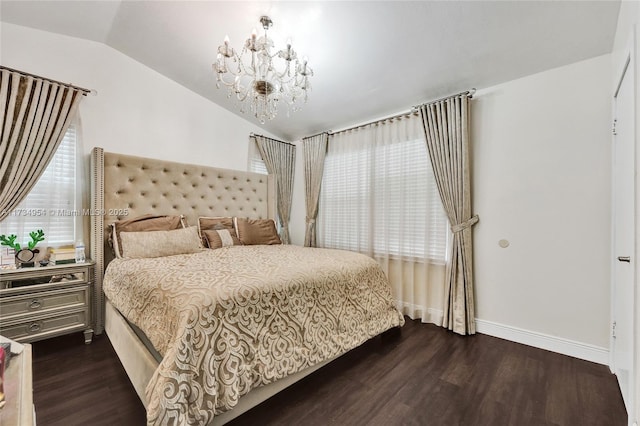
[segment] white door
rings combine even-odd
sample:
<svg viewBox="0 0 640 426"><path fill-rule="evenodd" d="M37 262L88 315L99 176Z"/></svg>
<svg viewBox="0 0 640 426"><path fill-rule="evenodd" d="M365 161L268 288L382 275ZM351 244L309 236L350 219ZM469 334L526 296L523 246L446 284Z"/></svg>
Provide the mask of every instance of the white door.
<svg viewBox="0 0 640 426"><path fill-rule="evenodd" d="M613 359L613 370L617 377L630 420L634 418L632 413L634 402L633 392L634 304L635 295L634 288L634 274L635 262L639 261L634 256L634 241L635 229L634 214L635 202L634 167L635 163L633 125L633 70L628 60L614 99L615 127L613 154L614 158L613 165L614 220L613 231L614 264L613 271L613 311L614 329L612 341Z"/></svg>

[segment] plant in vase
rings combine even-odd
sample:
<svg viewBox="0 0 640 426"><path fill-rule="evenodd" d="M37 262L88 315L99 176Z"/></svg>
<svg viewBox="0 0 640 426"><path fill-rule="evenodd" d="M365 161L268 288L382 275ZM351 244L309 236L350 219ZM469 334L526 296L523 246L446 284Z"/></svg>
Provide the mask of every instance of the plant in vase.
<svg viewBox="0 0 640 426"><path fill-rule="evenodd" d="M39 230L30 232L29 235L31 239L27 244L27 248L22 248L20 244L16 240L18 236L14 234L6 235L0 235L0 244L11 248L15 251L16 265L19 267L27 267L34 266L34 258L39 251L36 247L37 244L45 239L43 230Z"/></svg>

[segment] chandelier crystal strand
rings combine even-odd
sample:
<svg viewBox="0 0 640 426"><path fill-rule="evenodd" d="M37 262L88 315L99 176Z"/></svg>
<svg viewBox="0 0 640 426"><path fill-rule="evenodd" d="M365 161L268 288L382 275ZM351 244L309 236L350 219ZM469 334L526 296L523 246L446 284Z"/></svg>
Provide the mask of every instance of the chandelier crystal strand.
<svg viewBox="0 0 640 426"><path fill-rule="evenodd" d="M279 105L284 104L287 109L287 114L300 110L300 102L307 103L308 93L311 89L309 78L314 75L305 56L300 62L289 38L285 48L272 54L274 43L268 36L268 31L272 24L271 18L263 15L260 19L265 34L258 38L255 28L239 54L231 47L229 37L225 37L223 44L219 46L216 61L213 65L216 76L216 87L220 89L223 85L227 87L227 98L234 96L240 103L240 111L244 114L248 109L262 124L276 117Z"/></svg>

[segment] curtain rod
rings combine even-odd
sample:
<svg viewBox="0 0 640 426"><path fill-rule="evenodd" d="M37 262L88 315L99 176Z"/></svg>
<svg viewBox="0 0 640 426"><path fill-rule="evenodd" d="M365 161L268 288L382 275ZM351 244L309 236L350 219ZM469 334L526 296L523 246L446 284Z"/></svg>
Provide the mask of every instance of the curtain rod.
<svg viewBox="0 0 640 426"><path fill-rule="evenodd" d="M334 132L329 132L329 135L333 135L362 128L378 124L382 122L412 115L417 114L417 110L413 110L398 114L384 118L371 122L359 125L344 129Z"/></svg>
<svg viewBox="0 0 640 426"><path fill-rule="evenodd" d="M334 133L330 130L326 131L324 131L310 136L306 136L301 139L307 139L311 138L325 134L327 134L328 135Z"/></svg>
<svg viewBox="0 0 640 426"><path fill-rule="evenodd" d="M452 98L460 96L465 96L472 98L476 91L473 87L472 89L455 94L444 97L421 104L413 107L410 111L398 114L384 118L371 122L348 128L334 132L330 131L326 132L330 135L336 134L378 124L378 123L402 117L405 117L413 114L417 114L420 107L443 101Z"/></svg>
<svg viewBox="0 0 640 426"><path fill-rule="evenodd" d="M58 84L78 90L82 92L83 96L88 96L86 95L90 93L97 96L97 92L95 90L91 90L77 86L67 83L62 82L45 77L40 76L35 74L29 73L4 66L0 65L0 69L5 69L9 71L17 73L24 76L34 77L35 78L49 81Z"/></svg>
<svg viewBox="0 0 640 426"><path fill-rule="evenodd" d="M447 96L420 104L413 107L412 110L417 110L422 107L452 98L460 96L465 96L465 95L469 98L473 98L473 96L476 92L476 88L472 88L472 89L455 94Z"/></svg>
<svg viewBox="0 0 640 426"><path fill-rule="evenodd" d="M287 142L272 138L262 135L251 132L249 137L253 137L257 136L272 140L278 142L294 146L296 146L295 144L288 142Z"/></svg>

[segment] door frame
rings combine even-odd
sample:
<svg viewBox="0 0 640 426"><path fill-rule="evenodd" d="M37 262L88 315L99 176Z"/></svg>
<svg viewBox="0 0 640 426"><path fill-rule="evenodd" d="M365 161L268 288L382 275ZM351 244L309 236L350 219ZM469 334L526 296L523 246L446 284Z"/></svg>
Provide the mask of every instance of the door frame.
<svg viewBox="0 0 640 426"><path fill-rule="evenodd" d="M634 25L631 30L628 41L619 62L613 64L616 77L612 100L612 126L616 117L616 99L625 76L630 79L632 102L632 116L636 119L630 123L632 131L634 166L633 198L632 203L634 207L634 241L631 256L633 267L632 271L633 283L633 313L632 324L633 336L632 375L629 382L630 406L626 407L628 414L628 425L637 425L637 417L640 412L640 403L634 402L640 394L640 347L640 340L637 336L640 329L640 315L638 311L640 304L640 291L638 291L638 276L640 276L640 260L637 256L640 251L640 233L638 217L640 210L640 195L638 191L640 187L640 174L638 169L640 150L638 146L638 128L640 120L637 116L639 97L637 81L636 40L636 26ZM613 334L613 324L616 318L616 291L615 268L617 263L615 245L615 215L616 211L615 188L616 183L614 170L615 152L615 135L612 130L611 143L612 156L611 161L612 190L611 199L611 256L610 260L611 270L610 335L609 365L611 372L615 374L615 354Z"/></svg>

